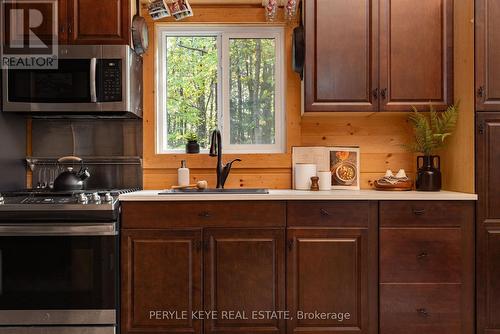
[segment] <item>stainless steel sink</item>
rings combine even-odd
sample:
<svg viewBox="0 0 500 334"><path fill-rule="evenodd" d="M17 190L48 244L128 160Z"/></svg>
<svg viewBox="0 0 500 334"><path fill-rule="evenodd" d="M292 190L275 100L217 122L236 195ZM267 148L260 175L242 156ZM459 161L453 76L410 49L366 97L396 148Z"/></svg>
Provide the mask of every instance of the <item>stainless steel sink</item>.
<svg viewBox="0 0 500 334"><path fill-rule="evenodd" d="M158 194L161 195L181 195L190 194L190 195L197 194L195 195L202 194L260 194L269 194L269 189L244 188L226 189L221 189L211 188L209 189L200 190L198 189L177 189L167 190Z"/></svg>

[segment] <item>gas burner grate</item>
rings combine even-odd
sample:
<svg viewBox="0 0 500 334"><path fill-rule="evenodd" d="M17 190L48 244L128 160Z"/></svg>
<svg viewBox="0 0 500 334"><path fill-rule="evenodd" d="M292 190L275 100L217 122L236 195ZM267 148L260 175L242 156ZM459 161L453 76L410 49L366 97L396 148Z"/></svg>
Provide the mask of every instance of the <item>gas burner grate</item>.
<svg viewBox="0 0 500 334"><path fill-rule="evenodd" d="M124 189L89 189L73 191L55 191L48 189L28 189L17 191L3 193L4 196L11 197L19 196L40 197L48 197L46 196L55 197L71 197L77 195L81 193L89 194L97 192L101 195L108 193L115 197L123 194L141 190L140 188L128 188Z"/></svg>

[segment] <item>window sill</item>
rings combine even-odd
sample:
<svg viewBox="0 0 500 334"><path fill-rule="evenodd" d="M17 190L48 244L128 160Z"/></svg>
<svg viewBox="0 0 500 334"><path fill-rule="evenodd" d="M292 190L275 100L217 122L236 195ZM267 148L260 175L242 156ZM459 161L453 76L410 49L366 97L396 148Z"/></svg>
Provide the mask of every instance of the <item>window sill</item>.
<svg viewBox="0 0 500 334"><path fill-rule="evenodd" d="M186 160L188 168L195 169L209 169L214 168L216 161L216 157L210 157L207 153L191 154L181 153L155 154L148 157L145 151L144 169L166 169L179 168L181 160ZM223 153L223 160L224 162L239 158L243 161L234 164L233 168L237 169L254 168L270 169L285 168L292 168L291 153L242 153L238 154L230 153Z"/></svg>

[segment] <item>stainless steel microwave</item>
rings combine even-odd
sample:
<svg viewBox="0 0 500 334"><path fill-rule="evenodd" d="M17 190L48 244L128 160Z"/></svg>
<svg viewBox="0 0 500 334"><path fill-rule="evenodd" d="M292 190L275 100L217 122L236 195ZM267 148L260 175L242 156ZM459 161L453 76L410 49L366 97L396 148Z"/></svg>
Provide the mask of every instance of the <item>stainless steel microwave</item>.
<svg viewBox="0 0 500 334"><path fill-rule="evenodd" d="M59 45L58 69L2 69L3 97L3 112L19 112L45 115L49 114L76 115L98 115L105 116L130 114L142 117L142 58L136 55L128 45Z"/></svg>

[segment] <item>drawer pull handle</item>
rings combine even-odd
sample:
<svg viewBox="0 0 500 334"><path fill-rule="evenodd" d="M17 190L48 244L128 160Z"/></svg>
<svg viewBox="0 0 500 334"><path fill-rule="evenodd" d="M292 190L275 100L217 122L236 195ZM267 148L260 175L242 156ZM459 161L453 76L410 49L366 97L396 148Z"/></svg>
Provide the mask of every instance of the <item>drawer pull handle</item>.
<svg viewBox="0 0 500 334"><path fill-rule="evenodd" d="M197 252L200 252L202 248L202 242L203 241L199 240L195 242L195 248Z"/></svg>
<svg viewBox="0 0 500 334"><path fill-rule="evenodd" d="M420 260L426 259L428 257L428 253L426 252L422 252L418 254L417 257Z"/></svg>
<svg viewBox="0 0 500 334"><path fill-rule="evenodd" d="M211 216L209 212L205 211L204 211L200 213L199 212L198 216L204 218L210 218Z"/></svg>
<svg viewBox="0 0 500 334"><path fill-rule="evenodd" d="M425 212L425 210L423 209L413 209L413 213L418 216L423 215Z"/></svg>
<svg viewBox="0 0 500 334"><path fill-rule="evenodd" d="M429 316L429 315L428 311L424 308L420 308L416 310L419 315L425 318L428 318Z"/></svg>
<svg viewBox="0 0 500 334"><path fill-rule="evenodd" d="M323 216L330 216L330 213L325 209L321 208L320 210L320 214Z"/></svg>

